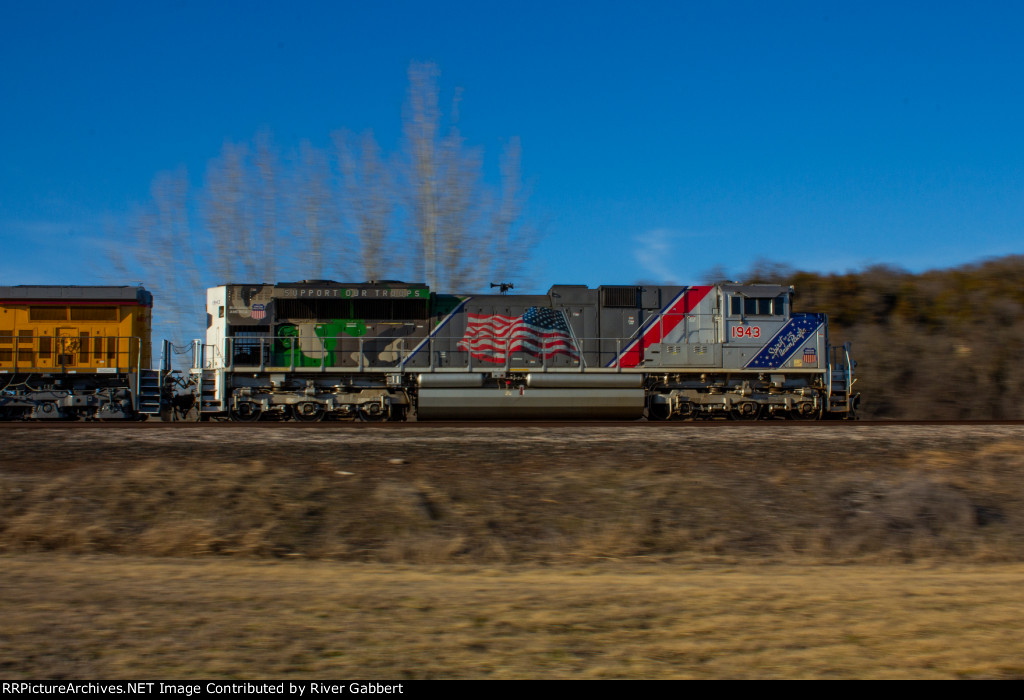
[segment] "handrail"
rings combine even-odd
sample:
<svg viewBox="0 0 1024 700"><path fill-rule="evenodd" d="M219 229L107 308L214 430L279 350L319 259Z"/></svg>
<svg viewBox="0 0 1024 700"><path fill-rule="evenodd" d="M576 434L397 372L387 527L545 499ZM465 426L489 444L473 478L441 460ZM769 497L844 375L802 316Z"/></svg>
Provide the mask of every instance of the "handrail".
<svg viewBox="0 0 1024 700"><path fill-rule="evenodd" d="M852 396L852 387L854 382L853 371L853 365L850 353L851 343L848 341L843 344L846 363L846 383L845 394L847 402L849 402Z"/></svg>
<svg viewBox="0 0 1024 700"><path fill-rule="evenodd" d="M829 358L827 369L827 396L830 401L833 397L835 381L834 372L842 372L842 386L843 392L842 397L847 409L853 395L852 386L855 380L853 375L854 365L850 352L851 346L850 342L846 342L841 346L828 346Z"/></svg>
<svg viewBox="0 0 1024 700"><path fill-rule="evenodd" d="M832 386L833 382L833 370L832 355L835 354L831 352L832 348L830 347L830 356L827 363L827 381L826 396L828 401L830 402L833 394Z"/></svg>
<svg viewBox="0 0 1024 700"><path fill-rule="evenodd" d="M16 371L40 371L66 373L70 372L81 373L93 370L114 370L129 373L141 366L143 345L141 336L89 335L34 335L30 337L11 334L2 336L10 341L10 360L0 360L5 365L10 361L10 368Z"/></svg>
<svg viewBox="0 0 1024 700"><path fill-rule="evenodd" d="M387 336L323 337L311 336L227 336L218 344L207 344L196 341L194 369L222 369L230 371L321 372L390 372L394 373L462 371L467 372L501 371L505 373L522 370L538 372L593 371L620 372L634 369L624 365L622 355L629 342L621 337L575 337L568 343L565 338L520 338L504 336L475 336L472 340L487 347L472 353L467 339L458 336L426 337L424 342L409 343L406 336ZM831 393L833 366L839 371L838 348L830 347L829 365L816 370L826 375Z"/></svg>

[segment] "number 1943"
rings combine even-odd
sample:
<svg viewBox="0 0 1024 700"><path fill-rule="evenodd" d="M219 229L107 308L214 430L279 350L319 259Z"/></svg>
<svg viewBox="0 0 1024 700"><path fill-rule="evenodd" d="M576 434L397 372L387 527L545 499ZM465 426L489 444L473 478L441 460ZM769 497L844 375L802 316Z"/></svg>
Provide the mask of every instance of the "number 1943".
<svg viewBox="0 0 1024 700"><path fill-rule="evenodd" d="M733 325L731 331L731 338L759 338L761 334L760 327L756 326L747 326Z"/></svg>

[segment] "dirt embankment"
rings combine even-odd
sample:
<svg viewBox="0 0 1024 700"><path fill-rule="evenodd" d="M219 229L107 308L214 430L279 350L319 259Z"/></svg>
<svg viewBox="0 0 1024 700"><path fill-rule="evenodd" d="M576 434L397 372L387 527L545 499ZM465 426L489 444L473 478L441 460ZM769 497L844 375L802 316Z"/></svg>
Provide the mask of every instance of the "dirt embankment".
<svg viewBox="0 0 1024 700"><path fill-rule="evenodd" d="M727 556L834 561L945 558L1000 561L1020 560L1024 551L1024 429L1017 427L808 426L650 427L514 427L422 428L388 431L341 427L335 430L303 430L286 425L258 429L116 430L4 429L0 478L0 552L44 551L169 556L297 557L356 561L554 563L634 557L685 559Z"/></svg>

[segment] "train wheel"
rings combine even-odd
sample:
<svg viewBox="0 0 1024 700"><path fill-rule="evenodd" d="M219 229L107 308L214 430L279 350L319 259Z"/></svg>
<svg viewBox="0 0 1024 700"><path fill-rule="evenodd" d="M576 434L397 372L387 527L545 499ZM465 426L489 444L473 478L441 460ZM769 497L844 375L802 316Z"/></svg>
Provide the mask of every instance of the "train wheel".
<svg viewBox="0 0 1024 700"><path fill-rule="evenodd" d="M656 403L652 401L648 405L647 416L649 420L656 421L664 421L672 419L672 410L670 404L666 403Z"/></svg>
<svg viewBox="0 0 1024 700"><path fill-rule="evenodd" d="M812 403L808 402L796 405L789 413L790 417L795 420L818 420L821 416L821 412L820 408L815 408Z"/></svg>
<svg viewBox="0 0 1024 700"><path fill-rule="evenodd" d="M246 422L253 422L259 420L262 414L262 409L261 405L250 402L239 402L236 409L231 411L230 416L233 421Z"/></svg>
<svg viewBox="0 0 1024 700"><path fill-rule="evenodd" d="M697 418L697 412L694 404L688 401L679 402L678 408L678 412L672 416L672 420L692 422Z"/></svg>
<svg viewBox="0 0 1024 700"><path fill-rule="evenodd" d="M64 417L60 408L56 402L46 402L38 405L36 409L36 415L32 417L39 417L45 419L53 419L64 418Z"/></svg>
<svg viewBox="0 0 1024 700"><path fill-rule="evenodd" d="M322 405L314 402L305 402L296 404L292 408L292 415L296 421L305 422L316 422L320 421L324 418L325 412Z"/></svg>
<svg viewBox="0 0 1024 700"><path fill-rule="evenodd" d="M739 404L731 410L730 417L736 420L741 420L745 421L758 420L762 412L762 407L754 401L748 401Z"/></svg>
<svg viewBox="0 0 1024 700"><path fill-rule="evenodd" d="M379 403L371 403L369 404L363 404L359 406L359 417L362 422L382 422L388 419L388 413L383 409Z"/></svg>

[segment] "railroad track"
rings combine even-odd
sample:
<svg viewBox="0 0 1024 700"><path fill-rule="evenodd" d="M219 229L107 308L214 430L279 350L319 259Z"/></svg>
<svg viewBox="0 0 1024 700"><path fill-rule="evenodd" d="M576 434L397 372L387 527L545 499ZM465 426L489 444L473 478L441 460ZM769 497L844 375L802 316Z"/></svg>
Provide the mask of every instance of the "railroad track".
<svg viewBox="0 0 1024 700"><path fill-rule="evenodd" d="M0 421L0 434L7 431L51 429L71 430L88 429L133 430L254 430L258 431L275 429L327 431L334 430L398 430L480 428L548 427L552 428L593 427L619 428L626 427L656 430L693 429L747 429L761 427L784 430L800 426L812 427L816 429L900 426L1023 426L1024 420L873 420L839 421L765 420L759 421L711 420L685 421L551 421L547 420L525 421L434 421L381 422L327 421L311 423L280 421L239 422L225 421L211 421L202 423L149 421L55 421Z"/></svg>

